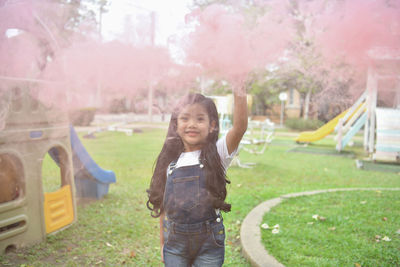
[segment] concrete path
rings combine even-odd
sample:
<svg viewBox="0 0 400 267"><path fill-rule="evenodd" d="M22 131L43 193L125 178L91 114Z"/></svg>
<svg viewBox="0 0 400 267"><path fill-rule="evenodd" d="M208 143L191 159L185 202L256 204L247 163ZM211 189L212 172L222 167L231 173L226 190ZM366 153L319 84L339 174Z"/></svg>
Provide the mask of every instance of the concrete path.
<svg viewBox="0 0 400 267"><path fill-rule="evenodd" d="M332 189L312 191L289 194L283 195L277 198L265 201L257 206L247 215L242 224L240 234L243 253L253 266L277 267L281 267L285 266L278 262L275 258L268 254L268 252L261 243L261 232L260 225L262 224L262 220L265 213L269 212L272 207L276 206L286 199L296 197L330 192L345 191L382 190L399 191L400 188L341 188L337 189Z"/></svg>

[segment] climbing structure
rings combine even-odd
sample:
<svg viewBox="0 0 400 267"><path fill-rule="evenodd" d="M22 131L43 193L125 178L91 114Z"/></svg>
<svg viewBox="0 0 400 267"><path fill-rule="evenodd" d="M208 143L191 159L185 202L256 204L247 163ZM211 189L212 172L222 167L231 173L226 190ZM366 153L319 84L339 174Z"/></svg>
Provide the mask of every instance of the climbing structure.
<svg viewBox="0 0 400 267"><path fill-rule="evenodd" d="M364 134L364 147L372 156L373 160L396 162L400 163L400 50L392 50L381 48L377 48L370 51L369 55L372 61L368 74L367 87L368 96L367 101L367 116ZM391 106L380 107L379 103L379 93L384 90L391 97ZM382 84L388 80L392 80L391 88L382 88Z"/></svg>

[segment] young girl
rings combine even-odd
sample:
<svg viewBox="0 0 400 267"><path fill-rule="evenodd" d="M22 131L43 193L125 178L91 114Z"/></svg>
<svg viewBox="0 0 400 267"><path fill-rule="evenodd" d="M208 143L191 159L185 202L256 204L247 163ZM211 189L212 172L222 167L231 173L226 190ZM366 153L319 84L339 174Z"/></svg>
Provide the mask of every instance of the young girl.
<svg viewBox="0 0 400 267"><path fill-rule="evenodd" d="M160 232L161 258L166 266L222 266L224 259L224 248L225 234L221 211L229 212L232 206L224 201L227 195L226 186L226 170L236 152L241 139L247 128L247 99L245 93L238 94L234 93L234 102L233 126L225 136L218 140L219 130L218 114L215 104L211 99L199 94L190 94L184 97L179 103L172 114L166 139L158 157L148 193L149 197L147 206L152 212L152 217L160 217Z"/></svg>

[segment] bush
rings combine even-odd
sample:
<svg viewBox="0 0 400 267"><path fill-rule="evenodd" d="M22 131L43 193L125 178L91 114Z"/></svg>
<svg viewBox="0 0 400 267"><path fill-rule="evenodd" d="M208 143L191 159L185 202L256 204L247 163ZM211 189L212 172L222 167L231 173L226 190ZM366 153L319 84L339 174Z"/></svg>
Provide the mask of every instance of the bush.
<svg viewBox="0 0 400 267"><path fill-rule="evenodd" d="M124 98L120 99L113 99L109 107L109 112L115 114L124 113L128 112L128 110L126 104L126 99Z"/></svg>
<svg viewBox="0 0 400 267"><path fill-rule="evenodd" d="M72 125L77 126L89 126L90 124L93 120L96 112L96 108L84 108L76 110L70 112L69 115L70 121Z"/></svg>
<svg viewBox="0 0 400 267"><path fill-rule="evenodd" d="M302 119L287 119L285 122L286 127L287 127L294 130L301 131L311 130L315 130L322 126L325 123L321 121L316 119L310 119L306 120Z"/></svg>

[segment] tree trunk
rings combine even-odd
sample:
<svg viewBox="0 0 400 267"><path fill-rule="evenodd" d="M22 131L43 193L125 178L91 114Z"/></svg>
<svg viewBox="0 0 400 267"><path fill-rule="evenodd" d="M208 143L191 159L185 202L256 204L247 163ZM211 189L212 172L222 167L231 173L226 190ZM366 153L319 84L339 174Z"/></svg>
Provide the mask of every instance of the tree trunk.
<svg viewBox="0 0 400 267"><path fill-rule="evenodd" d="M309 107L310 103L311 94L311 90L310 88L307 92L305 99L304 108L303 118L306 120L308 120Z"/></svg>

